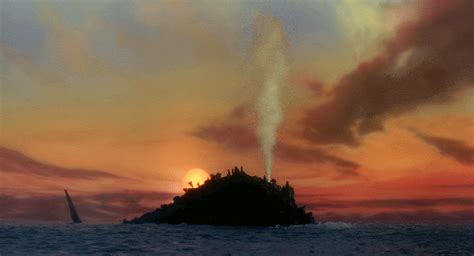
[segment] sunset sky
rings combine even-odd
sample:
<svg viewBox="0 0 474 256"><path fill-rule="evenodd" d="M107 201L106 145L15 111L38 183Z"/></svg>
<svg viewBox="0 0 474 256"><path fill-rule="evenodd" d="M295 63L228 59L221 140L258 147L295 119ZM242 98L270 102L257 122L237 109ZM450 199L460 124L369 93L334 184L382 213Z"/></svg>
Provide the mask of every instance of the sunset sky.
<svg viewBox="0 0 474 256"><path fill-rule="evenodd" d="M170 0L94 0L78 1L0 0L0 222L64 222L70 220L63 189L68 189L84 222L116 222L156 208L182 193L182 180L188 170L198 167L211 173L242 165L249 174L264 176L264 162L257 137L258 101L268 63L258 58L278 52L284 57L288 74L280 96L283 109L283 120L277 130L272 177L281 183L288 181L295 188L297 202L312 211L318 220L371 221L474 221L474 3L469 0L380 0L260 1L210 0L192 1ZM278 40L277 46L268 41L276 32Z"/></svg>

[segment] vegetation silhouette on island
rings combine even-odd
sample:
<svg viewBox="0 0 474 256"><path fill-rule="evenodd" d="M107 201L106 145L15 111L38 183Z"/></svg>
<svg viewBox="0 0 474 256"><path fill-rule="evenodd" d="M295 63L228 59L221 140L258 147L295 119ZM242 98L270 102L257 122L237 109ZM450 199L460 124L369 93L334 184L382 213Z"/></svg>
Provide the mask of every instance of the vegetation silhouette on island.
<svg viewBox="0 0 474 256"><path fill-rule="evenodd" d="M158 209L131 220L124 220L123 223L137 224L146 223L162 223L177 224L181 223L196 224L243 226L262 226L289 225L314 223L312 212L306 212L303 207L298 207L295 202L293 189L288 182L283 186L277 185L274 179L269 182L265 178L247 175L241 166L240 170L236 167L232 170L228 170L227 175L223 177L221 173L213 174L202 185L195 188L187 188L184 195L174 197L173 203L163 205Z"/></svg>

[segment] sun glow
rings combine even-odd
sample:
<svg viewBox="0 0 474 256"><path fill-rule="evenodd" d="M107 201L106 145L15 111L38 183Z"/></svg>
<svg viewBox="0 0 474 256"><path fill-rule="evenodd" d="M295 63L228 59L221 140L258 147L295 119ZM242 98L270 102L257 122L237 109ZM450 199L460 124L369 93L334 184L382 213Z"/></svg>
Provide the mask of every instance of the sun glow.
<svg viewBox="0 0 474 256"><path fill-rule="evenodd" d="M201 185L209 178L209 174L204 170L199 168L196 168L189 170L185 175L182 180L182 184L184 188L197 187Z"/></svg>

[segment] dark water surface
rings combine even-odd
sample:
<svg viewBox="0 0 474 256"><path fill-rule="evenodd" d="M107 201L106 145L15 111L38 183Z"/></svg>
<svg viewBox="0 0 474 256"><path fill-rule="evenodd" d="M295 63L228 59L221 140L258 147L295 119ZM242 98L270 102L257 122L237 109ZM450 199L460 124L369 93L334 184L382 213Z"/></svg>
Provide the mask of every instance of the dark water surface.
<svg viewBox="0 0 474 256"><path fill-rule="evenodd" d="M470 255L474 255L474 225L388 225L366 224L324 223L311 225L284 227L253 228L200 226L196 225L157 225L153 224L137 225L106 224L100 225L85 224L73 225L16 225L0 224L0 255L39 255L43 254L66 255L74 254L125 255L131 254L136 255Z"/></svg>

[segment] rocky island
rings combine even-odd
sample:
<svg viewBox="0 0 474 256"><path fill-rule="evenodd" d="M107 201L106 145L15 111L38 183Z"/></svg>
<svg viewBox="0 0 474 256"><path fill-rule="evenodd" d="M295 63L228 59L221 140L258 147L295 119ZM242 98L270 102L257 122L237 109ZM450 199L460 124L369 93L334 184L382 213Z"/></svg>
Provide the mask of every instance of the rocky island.
<svg viewBox="0 0 474 256"><path fill-rule="evenodd" d="M131 220L124 220L123 223L135 224L146 223L162 223L177 224L181 223L196 224L243 226L262 226L289 225L313 223L314 219L311 212L306 212L303 207L298 207L295 202L293 188L287 183L283 186L279 186L273 178L269 183L265 178L247 175L243 169L237 167L228 171L226 177L219 173L211 175L205 183L195 188L184 189L184 195L174 197L173 203L163 205L158 209Z"/></svg>

